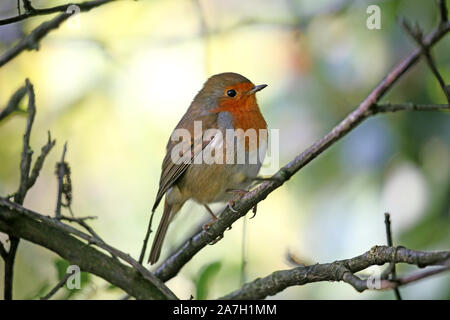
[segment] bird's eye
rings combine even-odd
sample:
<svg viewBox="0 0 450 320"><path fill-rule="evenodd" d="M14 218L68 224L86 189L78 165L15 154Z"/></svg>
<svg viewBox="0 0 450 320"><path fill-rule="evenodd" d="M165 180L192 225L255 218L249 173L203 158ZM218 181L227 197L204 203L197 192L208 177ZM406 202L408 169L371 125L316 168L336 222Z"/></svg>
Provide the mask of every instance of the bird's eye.
<svg viewBox="0 0 450 320"><path fill-rule="evenodd" d="M230 97L235 97L236 95L236 91L233 89L227 91L227 95Z"/></svg>

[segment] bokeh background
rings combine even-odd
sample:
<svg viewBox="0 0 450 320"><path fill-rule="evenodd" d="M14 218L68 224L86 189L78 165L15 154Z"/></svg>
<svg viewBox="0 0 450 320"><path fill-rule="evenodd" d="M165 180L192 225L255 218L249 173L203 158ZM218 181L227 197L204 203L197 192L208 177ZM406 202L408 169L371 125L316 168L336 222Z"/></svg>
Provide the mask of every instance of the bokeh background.
<svg viewBox="0 0 450 320"><path fill-rule="evenodd" d="M54 214L57 184L53 169L61 154L64 142L68 141L67 160L71 165L73 188L73 210L76 216L98 215L91 224L106 242L137 258L159 181L160 167L170 133L207 77L219 72L232 71L243 74L255 83L265 83L270 86L258 94L259 104L270 128L280 129L280 166L286 163L326 133L358 104L394 65L416 46L398 24L398 17L406 17L430 31L439 19L434 1L412 0L361 1L179 0L129 1L123 0L83 13L45 38L38 52L26 52L0 69L0 106L4 106L11 95L29 77L36 89L37 113L31 141L36 156L46 141L48 129L57 141L34 188L27 195L25 206L46 214ZM168 285L181 298L216 298L238 288L242 279L241 266L245 247L245 281L292 267L287 258L288 251L305 263L327 262L359 255L376 244L386 244L384 212L391 212L395 244L423 250L450 249L450 113L402 112L377 116L366 121L333 146L260 204L255 218L247 221L244 242L243 219L239 220L219 243L207 247L194 257ZM15 265L15 298L36 299L56 284L65 264L52 252L22 240ZM19 162L26 114L15 114L0 124L0 193L3 197L18 188ZM445 103L445 96L423 60L402 78L383 100L392 102ZM286 289L271 299L391 299L393 292L357 292L346 283L318 283ZM180 244L208 215L202 207L188 202L170 228L163 251L163 257ZM445 273L401 289L404 298L450 299L450 279ZM60 291L55 298L88 299L117 299L124 293L94 276L85 276L81 291ZM5 51L50 15L0 27L0 50ZM448 36L432 50L444 79L450 79L450 46ZM368 4L380 5L382 24L381 30L369 30L366 26ZM0 1L0 18L16 15L16 1ZM32 0L36 8L48 7L67 2ZM399 274L412 270L407 266L400 266ZM160 207L156 215L155 228L161 214ZM3 278L3 261L0 261L0 277ZM219 204L212 207L218 211L224 206ZM6 235L0 233L0 240L5 242Z"/></svg>

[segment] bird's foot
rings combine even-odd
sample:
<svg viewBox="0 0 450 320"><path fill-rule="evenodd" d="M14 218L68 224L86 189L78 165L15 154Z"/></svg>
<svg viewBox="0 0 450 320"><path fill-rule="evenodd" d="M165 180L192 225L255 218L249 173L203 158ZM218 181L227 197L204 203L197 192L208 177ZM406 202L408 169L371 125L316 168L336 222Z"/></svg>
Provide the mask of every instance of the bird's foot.
<svg viewBox="0 0 450 320"><path fill-rule="evenodd" d="M221 235L220 235L215 239L208 243L209 245L213 245L222 239L224 236L222 233Z"/></svg>
<svg viewBox="0 0 450 320"><path fill-rule="evenodd" d="M213 218L210 222L203 224L202 228L209 236L213 236L212 235L208 230L213 223L217 220L217 218ZM220 235L210 242L207 244L212 245L213 245L223 238L224 237L222 233L221 235Z"/></svg>
<svg viewBox="0 0 450 320"><path fill-rule="evenodd" d="M204 231L207 231L212 224L218 219L217 217L210 208L207 204L204 204L204 206L208 212L211 216L212 220L209 222L204 224L202 227Z"/></svg>
<svg viewBox="0 0 450 320"><path fill-rule="evenodd" d="M244 195L250 191L243 189L227 189L226 192L236 194L236 197L229 201L227 205L230 210L235 213L239 212L233 208L234 205L236 201L242 197Z"/></svg>
<svg viewBox="0 0 450 320"><path fill-rule="evenodd" d="M249 218L252 219L256 216L257 210L257 204L255 204L255 205L252 209L253 214L252 217Z"/></svg>
<svg viewBox="0 0 450 320"><path fill-rule="evenodd" d="M210 222L203 224L202 229L206 232L208 232L208 230L213 223L218 219L216 217L214 220L213 218Z"/></svg>

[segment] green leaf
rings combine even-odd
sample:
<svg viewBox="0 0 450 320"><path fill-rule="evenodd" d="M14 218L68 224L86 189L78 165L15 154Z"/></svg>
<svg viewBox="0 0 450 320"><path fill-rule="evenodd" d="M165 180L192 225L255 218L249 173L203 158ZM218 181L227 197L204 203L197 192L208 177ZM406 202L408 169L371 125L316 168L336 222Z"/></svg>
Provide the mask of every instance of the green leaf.
<svg viewBox="0 0 450 320"><path fill-rule="evenodd" d="M209 288L213 279L217 274L220 269L221 265L221 261L216 261L205 266L201 269L198 278L196 282L196 298L199 300L205 300L208 296Z"/></svg>
<svg viewBox="0 0 450 320"><path fill-rule="evenodd" d="M67 273L67 269L69 266L69 262L63 259L56 259L54 264L58 272L58 279L62 279L66 274Z"/></svg>

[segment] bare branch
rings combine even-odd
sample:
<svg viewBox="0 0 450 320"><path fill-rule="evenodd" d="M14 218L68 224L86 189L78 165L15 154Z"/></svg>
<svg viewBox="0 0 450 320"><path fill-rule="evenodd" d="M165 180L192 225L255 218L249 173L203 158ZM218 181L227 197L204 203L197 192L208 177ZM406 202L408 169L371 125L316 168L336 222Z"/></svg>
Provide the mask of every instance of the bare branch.
<svg viewBox="0 0 450 320"><path fill-rule="evenodd" d="M17 0L17 6L18 14L21 15L21 9L20 0Z"/></svg>
<svg viewBox="0 0 450 320"><path fill-rule="evenodd" d="M5 260L8 254L8 253L4 246L2 242L0 240L0 257L1 257Z"/></svg>
<svg viewBox="0 0 450 320"><path fill-rule="evenodd" d="M442 24L448 21L448 10L446 4L446 0L438 0L438 4L440 11L441 20L441 24Z"/></svg>
<svg viewBox="0 0 450 320"><path fill-rule="evenodd" d="M70 273L66 273L63 278L57 283L55 287L51 289L49 293L43 297L39 298L42 300L48 300L61 288L65 285L68 279L71 275Z"/></svg>
<svg viewBox="0 0 450 320"><path fill-rule="evenodd" d="M450 103L450 92L437 68L436 64L431 54L430 49L424 42L423 37L423 32L417 23L414 29L411 25L406 19L402 19L402 24L404 28L413 39L418 43L422 50L422 52L426 59L427 63L438 82L442 89L446 97L448 102ZM441 25L445 22L441 21ZM445 8L445 3L444 6Z"/></svg>
<svg viewBox="0 0 450 320"><path fill-rule="evenodd" d="M450 266L446 266L446 267L435 268L421 272L417 272L401 278L399 278L394 281L390 281L382 280L380 285L380 289L382 290L387 289L395 289L401 286L412 283L425 278L441 273L445 272L450 270Z"/></svg>
<svg viewBox="0 0 450 320"><path fill-rule="evenodd" d="M63 221L64 220L76 223L82 227L95 238L99 241L105 243L105 241L87 224L85 220L91 219L95 219L97 217L89 217L91 216L86 217L82 217L78 218L74 217L69 217L61 215L56 219ZM117 259L117 257L114 253L110 253L111 257L115 259ZM142 264L141 262L138 263Z"/></svg>
<svg viewBox="0 0 450 320"><path fill-rule="evenodd" d="M416 104L412 103L394 104L386 103L388 104L377 104L372 107L369 112L371 114L381 113L385 113L401 111L437 111L450 110L450 104Z"/></svg>
<svg viewBox="0 0 450 320"><path fill-rule="evenodd" d="M48 21L42 23L16 45L0 56L0 67L4 65L24 51L29 50L39 50L39 41L50 32L58 28L61 24L72 16L75 12L65 12L70 5L70 4L49 9L41 9L38 11L44 14L62 11L63 13ZM92 1L88 1L77 5L80 9L80 11L85 12L102 5L117 0L96 0ZM34 12L39 9L33 9ZM45 11L50 9L50 12Z"/></svg>
<svg viewBox="0 0 450 320"><path fill-rule="evenodd" d="M303 266L288 270L277 271L266 277L257 279L251 282L246 284L241 288L219 299L261 299L279 292L290 286L299 285L322 281L343 281L351 285L359 292L369 289L392 289L392 282L388 280L381 280L379 288L371 286L371 281L361 279L353 274L374 265L380 265L391 262L395 252L395 262L416 265L420 267L432 265L441 265L448 266L450 263L450 251L432 252L415 251L402 247L374 246L372 249L359 256L349 259L337 261L331 263L317 264L309 266ZM412 281L396 284L399 285L406 284Z"/></svg>
<svg viewBox="0 0 450 320"><path fill-rule="evenodd" d="M36 111L35 100L35 96L33 86L27 78L25 84L26 91L28 95L27 122L24 136L23 137L23 146L21 155L20 170L20 182L18 190L14 196L14 200L16 203L23 204L28 188L28 182L33 152L29 144L31 131ZM10 248L4 260L5 264L4 283L4 296L5 300L12 300L13 296L13 288L14 266L15 259L18 248L20 242L20 238L8 233L10 244Z"/></svg>
<svg viewBox="0 0 450 320"><path fill-rule="evenodd" d="M143 246L138 260L140 264L142 264L144 259L147 247L148 242L150 235L152 232L152 223L155 211L153 210L150 217L149 223L144 240L143 241Z"/></svg>
<svg viewBox="0 0 450 320"><path fill-rule="evenodd" d="M5 259L4 260L5 265L4 280L4 300L12 300L13 296L13 287L14 265L15 259L20 240L20 238L12 235L8 233L10 243L10 247Z"/></svg>
<svg viewBox="0 0 450 320"><path fill-rule="evenodd" d="M92 273L121 288L132 296L138 299L176 299L176 297L163 283L128 254L124 253L93 237L56 219L39 214L20 205L0 197L0 231L32 242L51 250L70 262L79 266L81 270ZM92 244L111 254L115 255L132 266L133 268L124 265L120 261L109 256L92 247Z"/></svg>
<svg viewBox="0 0 450 320"><path fill-rule="evenodd" d="M67 141L64 145L62 154L61 159L61 161L56 164L56 173L58 180L57 205L56 203L55 215L57 219L61 217L61 215L62 197L64 189L64 184L63 180L66 175L68 174L66 171L67 167L67 163L65 161L65 157L67 149Z"/></svg>
<svg viewBox="0 0 450 320"><path fill-rule="evenodd" d="M71 14L62 13L51 20L44 22L35 29L27 36L12 48L8 50L0 56L0 67L4 65L10 61L21 53L26 50L39 50L39 41L44 37L51 31L58 28L60 24L69 18Z"/></svg>
<svg viewBox="0 0 450 320"><path fill-rule="evenodd" d="M29 0L23 0L23 4L26 12L24 14L20 14L20 9L19 11L19 15L17 16L1 20L0 21L0 26L17 22L22 21L29 18L42 15L46 15L61 12L67 12L70 7L75 5L80 8L80 11L88 11L93 8L97 7L101 5L110 2L117 0L103 0L87 1L80 3L70 3L63 5L47 8L42 9L34 8Z"/></svg>
<svg viewBox="0 0 450 320"><path fill-rule="evenodd" d="M35 183L39 175L44 163L45 159L51 150L54 146L56 142L56 140L52 140L51 137L50 131L48 131L48 140L46 144L41 148L41 153L35 162L30 176L28 180L27 188L30 189Z"/></svg>
<svg viewBox="0 0 450 320"><path fill-rule="evenodd" d="M387 245L391 247L393 246L392 234L391 227L390 214L386 212L385 215L385 225L386 229ZM391 276L392 274L391 280L396 281L396 266L395 261L391 261L390 266L390 270ZM395 295L397 300L402 300L401 297L399 290L396 286L394 290ZM397 251L395 251L393 260L395 260L395 256L397 253Z"/></svg>
<svg viewBox="0 0 450 320"><path fill-rule="evenodd" d="M26 85L28 97L28 108L27 110L28 114L26 128L25 133L23 137L23 147L21 156L20 169L20 185L18 190L14 197L14 201L21 204L23 203L26 193L28 190L28 182L31 164L32 156L33 152L30 146L30 136L33 123L36 111L35 100L35 96L33 86L27 78L26 80Z"/></svg>
<svg viewBox="0 0 450 320"><path fill-rule="evenodd" d="M22 86L13 94L9 101L4 109L0 111L0 121L2 120L12 113L19 110L19 104L20 102L27 93L27 88L24 86Z"/></svg>

